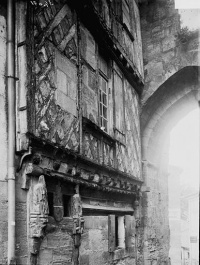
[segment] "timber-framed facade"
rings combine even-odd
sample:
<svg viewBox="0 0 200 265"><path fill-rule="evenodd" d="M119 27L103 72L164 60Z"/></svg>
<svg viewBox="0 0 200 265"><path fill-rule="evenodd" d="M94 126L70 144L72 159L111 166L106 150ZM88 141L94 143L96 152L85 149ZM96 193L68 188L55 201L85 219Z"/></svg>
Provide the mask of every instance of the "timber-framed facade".
<svg viewBox="0 0 200 265"><path fill-rule="evenodd" d="M18 86L17 154L20 158L18 176L27 201L24 205L27 209L28 236L27 261L33 264L120 264L124 259L126 263L136 264L137 254L137 228L140 224L139 206L141 195L142 176L141 171L141 151L139 118L140 108L140 100L143 84L143 72L139 14L137 2L133 1L52 1L45 5L40 2L31 1L18 4L19 25L18 38L18 71L20 79ZM27 64L25 77L23 71L24 63Z"/></svg>

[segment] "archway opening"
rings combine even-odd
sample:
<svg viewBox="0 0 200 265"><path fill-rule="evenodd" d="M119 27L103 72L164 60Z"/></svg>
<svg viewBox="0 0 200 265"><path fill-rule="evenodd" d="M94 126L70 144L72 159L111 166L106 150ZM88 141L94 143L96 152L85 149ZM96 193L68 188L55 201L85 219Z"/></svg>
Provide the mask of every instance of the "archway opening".
<svg viewBox="0 0 200 265"><path fill-rule="evenodd" d="M197 108L189 113L174 126L170 133L169 160L168 192L169 202L169 216L170 238L170 245L169 254L172 264L199 264L199 252L198 248L199 238L199 165L199 154L200 126L199 128L200 116L199 109Z"/></svg>
<svg viewBox="0 0 200 265"><path fill-rule="evenodd" d="M149 259L153 262L158 259L167 264L169 256L171 231L169 225L169 198L168 189L169 167L169 155L170 133L181 120L194 110L198 108L199 94L199 66L191 66L182 69L172 76L156 90L152 96L147 101L142 110L141 121L142 143L143 176L144 182L144 186L147 186L149 191L143 194L143 206L142 210L144 238L144 265L148 264ZM175 210L170 213L172 218L177 220L180 212ZM175 188L175 193L180 190L176 183ZM179 256L181 260L180 251L179 249ZM179 172L174 173L176 176ZM179 230L175 229L176 233ZM182 263L178 262L177 265Z"/></svg>

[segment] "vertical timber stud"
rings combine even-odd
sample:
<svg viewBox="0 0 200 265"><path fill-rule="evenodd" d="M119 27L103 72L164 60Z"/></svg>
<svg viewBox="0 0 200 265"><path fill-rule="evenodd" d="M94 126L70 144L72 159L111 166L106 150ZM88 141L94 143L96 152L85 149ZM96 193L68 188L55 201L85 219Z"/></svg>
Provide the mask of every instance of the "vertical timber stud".
<svg viewBox="0 0 200 265"><path fill-rule="evenodd" d="M126 247L130 252L131 250L131 255L135 256L136 246L136 237L135 239L136 231L136 226L135 217L130 215L125 215L125 243Z"/></svg>
<svg viewBox="0 0 200 265"><path fill-rule="evenodd" d="M72 209L72 214L74 225L73 229L74 241L73 261L73 265L78 265L79 263L79 250L81 242L81 234L83 233L84 225L84 219L82 215L82 205L81 198L79 192L79 184L77 184L75 188L75 193L72 197L72 201L71 199L72 204L71 211Z"/></svg>
<svg viewBox="0 0 200 265"><path fill-rule="evenodd" d="M8 0L7 3L7 81L8 103L8 165L7 163L8 171L8 265L15 264L15 141L16 143L15 136L15 121L16 117L15 112L15 56L15 0Z"/></svg>
<svg viewBox="0 0 200 265"><path fill-rule="evenodd" d="M82 144L83 146L82 139L82 103L82 71L81 54L81 40L80 25L80 21L78 15L77 17L77 40L78 58L78 66L77 64L78 70L78 76L77 74L78 81L77 79L78 85L77 84L78 92L78 102L77 107L78 107L79 125L79 141L80 139L79 147L79 151L81 155L83 152Z"/></svg>
<svg viewBox="0 0 200 265"><path fill-rule="evenodd" d="M109 215L108 218L108 250L109 252L113 252L115 250L116 246L115 230L115 215Z"/></svg>
<svg viewBox="0 0 200 265"><path fill-rule="evenodd" d="M34 35L34 5L31 4L31 1L28 1L27 6L27 25L26 29L27 43L27 73L28 71L27 80L27 103L28 131L32 133L34 133L36 129L35 100L35 92L36 86L35 82L36 82L34 74L34 57L35 49L34 51L35 46Z"/></svg>
<svg viewBox="0 0 200 265"><path fill-rule="evenodd" d="M131 246L131 238L130 236L132 228L131 221L132 221L131 218L133 216L127 215L125 215L125 242L126 248L132 247Z"/></svg>

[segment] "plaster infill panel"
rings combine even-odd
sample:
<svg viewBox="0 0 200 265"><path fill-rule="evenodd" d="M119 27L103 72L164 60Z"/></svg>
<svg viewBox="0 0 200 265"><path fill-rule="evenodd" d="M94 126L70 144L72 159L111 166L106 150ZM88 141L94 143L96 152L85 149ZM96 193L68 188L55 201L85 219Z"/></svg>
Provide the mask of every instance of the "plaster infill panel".
<svg viewBox="0 0 200 265"><path fill-rule="evenodd" d="M68 59L60 53L61 52L56 51L55 56L56 79L57 81L57 89L55 93L55 98L57 103L61 108L74 115L75 116L77 116L77 110L76 106L77 96L77 70L75 65Z"/></svg>

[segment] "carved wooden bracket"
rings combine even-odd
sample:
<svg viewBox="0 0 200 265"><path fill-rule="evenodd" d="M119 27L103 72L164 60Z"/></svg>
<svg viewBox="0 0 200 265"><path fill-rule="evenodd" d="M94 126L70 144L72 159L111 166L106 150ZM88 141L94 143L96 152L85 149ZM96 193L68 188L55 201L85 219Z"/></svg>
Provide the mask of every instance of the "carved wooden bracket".
<svg viewBox="0 0 200 265"><path fill-rule="evenodd" d="M83 233L84 225L84 219L82 215L82 204L79 192L79 185L76 185L75 192L76 190L76 195L75 193L72 197L72 213L74 224L73 229L74 239L74 243L75 247L79 247L80 245L81 234Z"/></svg>

